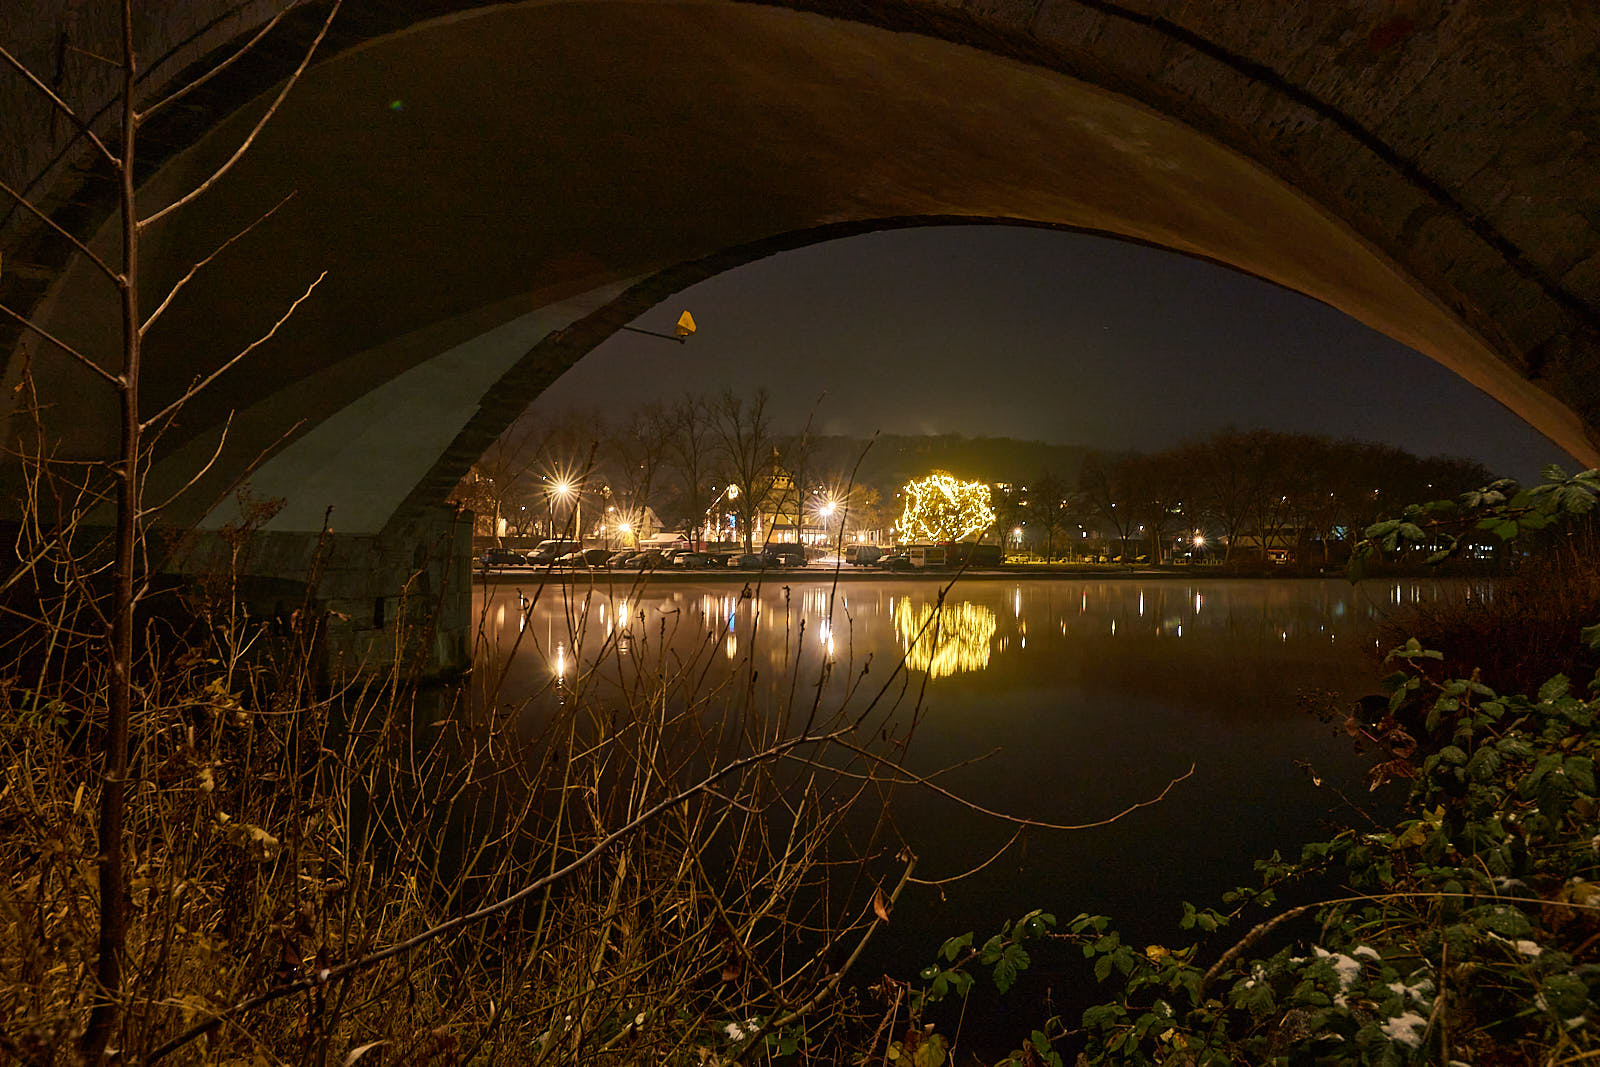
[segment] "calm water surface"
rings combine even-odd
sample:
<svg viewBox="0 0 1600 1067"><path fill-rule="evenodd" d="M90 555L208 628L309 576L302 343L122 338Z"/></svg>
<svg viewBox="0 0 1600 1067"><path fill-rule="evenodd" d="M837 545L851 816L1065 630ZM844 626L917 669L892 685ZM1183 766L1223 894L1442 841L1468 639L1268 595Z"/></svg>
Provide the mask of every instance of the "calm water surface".
<svg viewBox="0 0 1600 1067"><path fill-rule="evenodd" d="M1032 907L1045 907L1066 918L1080 911L1116 914L1131 937L1170 935L1182 901L1213 902L1222 890L1251 878L1253 859L1280 847L1287 853L1337 820L1358 818L1338 793L1367 806L1363 761L1344 738L1300 707L1302 694L1328 691L1350 699L1376 689L1375 626L1403 604L1485 594L1464 583L1265 580L967 580L952 587L936 620L940 583L913 579L830 584L824 575L789 574L744 593L742 580L627 586L546 587L525 614L515 585L488 586L481 594L495 641L508 651L506 697L532 697L535 718L584 672L601 688L633 669L659 670L694 661L710 683L753 669L774 709L791 693L808 708L826 660L833 662L821 702L843 700L869 660L868 680L849 698L860 703L906 662L883 699L897 705L891 721L904 730L921 707L908 763L925 772L993 753L940 781L988 808L1063 824L1096 821L1154 795L1193 765L1195 772L1163 801L1103 828L1065 833L1035 831L975 879L908 892L867 964L911 978L947 934L990 929ZM918 875L935 880L971 868L1009 838L1012 829L926 792L907 788L896 794L896 822L921 859Z"/></svg>

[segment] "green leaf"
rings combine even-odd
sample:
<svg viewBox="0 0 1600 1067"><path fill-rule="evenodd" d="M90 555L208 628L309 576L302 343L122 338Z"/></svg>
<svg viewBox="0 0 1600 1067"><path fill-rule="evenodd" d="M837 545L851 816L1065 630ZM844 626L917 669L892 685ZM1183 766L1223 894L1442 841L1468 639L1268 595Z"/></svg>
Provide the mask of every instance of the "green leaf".
<svg viewBox="0 0 1600 1067"><path fill-rule="evenodd" d="M947 1057L947 1041L942 1035L935 1033L926 1037L913 1054L912 1059L913 1067L943 1067Z"/></svg>
<svg viewBox="0 0 1600 1067"><path fill-rule="evenodd" d="M1594 795L1596 788L1594 761L1587 757L1575 756L1566 758L1562 768L1566 776L1578 790L1590 795Z"/></svg>
<svg viewBox="0 0 1600 1067"><path fill-rule="evenodd" d="M1600 623L1595 625L1584 627L1581 631L1581 637L1588 648L1592 651L1600 651Z"/></svg>
<svg viewBox="0 0 1600 1067"><path fill-rule="evenodd" d="M1469 777L1478 782L1487 782L1493 779L1503 763L1499 749L1489 746L1485 746L1476 750L1468 761L1466 768Z"/></svg>
<svg viewBox="0 0 1600 1067"><path fill-rule="evenodd" d="M1001 993L1006 993L1011 988L1020 972L1027 969L1031 961L1025 949L1014 942L1007 945L1001 958L995 965L993 973L996 985ZM1101 962L1109 963L1112 957L1106 956Z"/></svg>
<svg viewBox="0 0 1600 1067"><path fill-rule="evenodd" d="M1550 679L1541 686L1538 693L1538 701L1545 704L1557 700L1568 693L1570 686L1568 678L1564 675L1558 674Z"/></svg>
<svg viewBox="0 0 1600 1067"><path fill-rule="evenodd" d="M1108 1003L1093 1006L1084 1010L1081 1021L1084 1029L1107 1029L1118 1024L1125 1014L1124 1008L1120 1004Z"/></svg>
<svg viewBox="0 0 1600 1067"><path fill-rule="evenodd" d="M958 937L951 937L945 941L938 952L946 961L954 961L956 957L963 949L971 946L974 936L972 931Z"/></svg>
<svg viewBox="0 0 1600 1067"><path fill-rule="evenodd" d="M1556 491L1555 498L1560 509L1569 514L1585 514L1593 510L1596 505L1596 497L1590 490L1576 486L1569 486Z"/></svg>

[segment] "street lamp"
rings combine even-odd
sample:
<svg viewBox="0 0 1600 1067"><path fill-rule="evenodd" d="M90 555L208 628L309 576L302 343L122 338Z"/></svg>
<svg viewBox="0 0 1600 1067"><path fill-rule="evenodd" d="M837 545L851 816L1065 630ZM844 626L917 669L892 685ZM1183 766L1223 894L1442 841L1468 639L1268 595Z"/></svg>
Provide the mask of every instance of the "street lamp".
<svg viewBox="0 0 1600 1067"><path fill-rule="evenodd" d="M731 501L737 499L739 492L738 486L730 482L712 502L705 511L705 520L701 531L707 534L706 538L709 543L711 532L714 528L711 517L713 512L724 497ZM718 529L721 524L717 524Z"/></svg>
<svg viewBox="0 0 1600 1067"><path fill-rule="evenodd" d="M681 344L686 343L689 337L696 332L697 326L690 312L685 310L680 316L675 325L673 334L666 334L629 325L622 325L622 330L675 341Z"/></svg>
<svg viewBox="0 0 1600 1067"><path fill-rule="evenodd" d="M562 497L563 501L572 500L574 504L574 528L575 538L581 543L583 539L581 523L581 493L576 492L576 487L570 482L563 480L554 484L552 488L552 494Z"/></svg>

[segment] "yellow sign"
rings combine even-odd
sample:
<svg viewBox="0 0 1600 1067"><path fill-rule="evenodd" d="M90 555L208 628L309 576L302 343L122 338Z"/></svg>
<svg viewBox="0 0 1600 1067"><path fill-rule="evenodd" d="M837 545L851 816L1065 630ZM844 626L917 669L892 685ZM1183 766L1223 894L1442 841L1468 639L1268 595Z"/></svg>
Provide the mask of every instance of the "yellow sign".
<svg viewBox="0 0 1600 1067"><path fill-rule="evenodd" d="M679 338L686 338L694 334L696 330L696 324L690 312L686 309L678 320L675 329L675 335Z"/></svg>

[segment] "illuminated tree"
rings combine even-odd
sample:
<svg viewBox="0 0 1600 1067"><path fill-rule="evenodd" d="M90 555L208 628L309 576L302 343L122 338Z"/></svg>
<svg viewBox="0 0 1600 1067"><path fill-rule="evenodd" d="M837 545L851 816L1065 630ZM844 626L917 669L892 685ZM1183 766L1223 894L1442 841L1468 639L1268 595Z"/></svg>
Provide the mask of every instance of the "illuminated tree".
<svg viewBox="0 0 1600 1067"><path fill-rule="evenodd" d="M990 503L989 486L982 482L964 482L945 472L936 472L923 479L904 485L905 508L895 531L902 541L928 541L937 542L958 541L988 528L996 518Z"/></svg>

